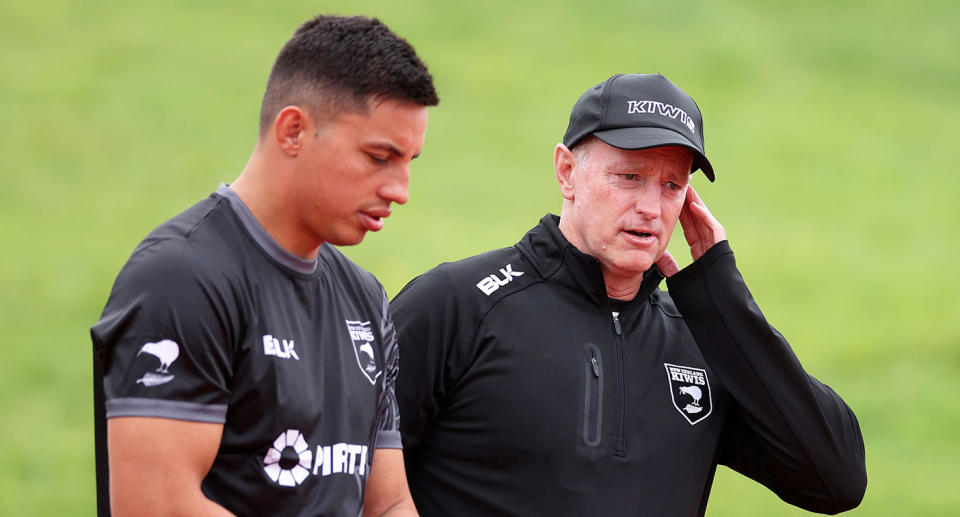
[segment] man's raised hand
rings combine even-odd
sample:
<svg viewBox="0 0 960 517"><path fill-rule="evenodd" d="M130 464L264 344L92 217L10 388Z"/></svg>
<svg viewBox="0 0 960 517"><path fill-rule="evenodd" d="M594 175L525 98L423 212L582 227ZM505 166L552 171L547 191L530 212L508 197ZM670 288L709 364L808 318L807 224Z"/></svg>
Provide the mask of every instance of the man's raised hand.
<svg viewBox="0 0 960 517"><path fill-rule="evenodd" d="M716 244L726 239L725 229L711 213L693 187L689 186L679 218L685 238L690 248L691 256L694 261L698 260L705 252Z"/></svg>
<svg viewBox="0 0 960 517"><path fill-rule="evenodd" d="M690 247L691 257L695 261L714 245L726 239L725 229L711 213L693 187L689 185L679 218L686 241ZM679 271L679 267L676 261L668 251L664 251L663 255L657 260L656 264L661 273L668 278Z"/></svg>

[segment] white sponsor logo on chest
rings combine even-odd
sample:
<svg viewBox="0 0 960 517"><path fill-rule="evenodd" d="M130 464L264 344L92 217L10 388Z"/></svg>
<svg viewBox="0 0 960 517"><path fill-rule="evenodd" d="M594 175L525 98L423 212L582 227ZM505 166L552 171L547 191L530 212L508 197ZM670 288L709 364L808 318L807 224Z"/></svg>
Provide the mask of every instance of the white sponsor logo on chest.
<svg viewBox="0 0 960 517"><path fill-rule="evenodd" d="M264 471L271 480L282 486L294 487L303 483L310 474L323 477L340 474L365 476L367 469L368 446L348 443L337 443L330 445L317 445L314 453L303 434L298 429L289 429L278 436L263 458Z"/></svg>

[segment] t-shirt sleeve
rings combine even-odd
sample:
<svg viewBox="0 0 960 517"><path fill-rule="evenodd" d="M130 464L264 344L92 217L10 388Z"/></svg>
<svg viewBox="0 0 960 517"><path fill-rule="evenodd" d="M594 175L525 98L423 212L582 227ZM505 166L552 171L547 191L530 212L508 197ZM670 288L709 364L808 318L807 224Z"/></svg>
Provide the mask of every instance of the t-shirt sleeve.
<svg viewBox="0 0 960 517"><path fill-rule="evenodd" d="M143 416L202 422L224 423L226 415L235 335L230 322L239 320L229 307L235 297L226 296L225 281L210 274L203 265L193 263L182 253L171 253L171 248L161 243L138 250L119 274L101 318L91 329L95 352L102 362L106 417Z"/></svg>
<svg viewBox="0 0 960 517"><path fill-rule="evenodd" d="M399 367L399 349L395 329L390 315L388 299L384 291L382 292L383 302L381 317L381 334L384 344L384 387L380 397L380 402L378 410L378 423L377 448L402 449L400 429L400 415L395 390L396 383Z"/></svg>

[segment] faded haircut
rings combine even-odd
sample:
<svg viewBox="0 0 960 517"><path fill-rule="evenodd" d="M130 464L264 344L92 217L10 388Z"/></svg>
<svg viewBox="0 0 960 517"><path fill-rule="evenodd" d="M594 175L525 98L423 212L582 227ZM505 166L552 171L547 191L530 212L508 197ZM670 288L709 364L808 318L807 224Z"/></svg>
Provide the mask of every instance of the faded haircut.
<svg viewBox="0 0 960 517"><path fill-rule="evenodd" d="M343 112L366 112L371 101L393 100L434 107L439 101L431 76L411 45L391 31L376 18L327 16L320 15L302 24L280 51L270 73L260 112L259 133L264 134L284 107L294 105L304 108L314 117L331 119Z"/></svg>

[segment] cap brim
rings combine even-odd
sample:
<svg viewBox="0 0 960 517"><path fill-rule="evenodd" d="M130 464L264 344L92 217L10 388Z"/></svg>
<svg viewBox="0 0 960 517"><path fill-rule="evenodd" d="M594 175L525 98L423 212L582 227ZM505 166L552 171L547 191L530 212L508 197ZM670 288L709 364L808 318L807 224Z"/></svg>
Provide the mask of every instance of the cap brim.
<svg viewBox="0 0 960 517"><path fill-rule="evenodd" d="M691 141L681 134L668 129L647 127L630 127L594 132L593 135L608 144L621 149L634 150L647 149L660 146L675 145L685 147L693 151L694 159L691 171L702 170L704 174L711 182L715 181L715 176L712 165L700 149Z"/></svg>

